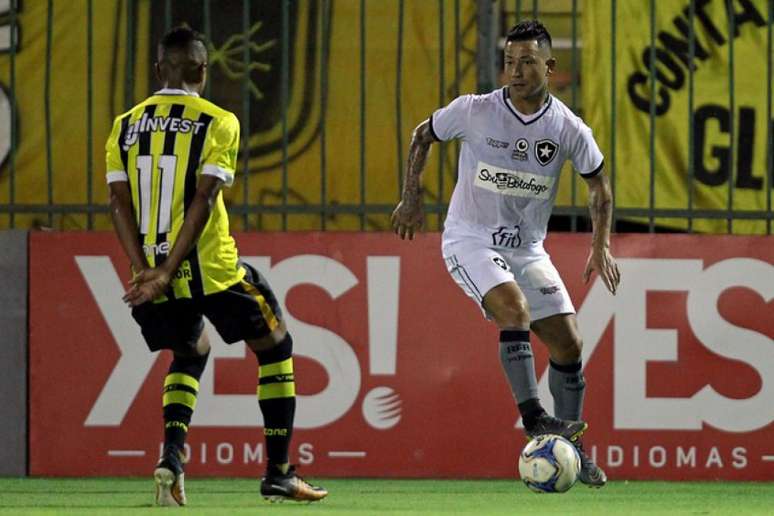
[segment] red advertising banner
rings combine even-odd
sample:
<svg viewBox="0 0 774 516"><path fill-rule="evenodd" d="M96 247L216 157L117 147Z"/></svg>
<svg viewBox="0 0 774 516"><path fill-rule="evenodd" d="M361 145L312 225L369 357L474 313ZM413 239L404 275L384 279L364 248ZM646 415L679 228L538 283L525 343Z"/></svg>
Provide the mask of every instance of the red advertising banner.
<svg viewBox="0 0 774 516"><path fill-rule="evenodd" d="M447 275L441 258L439 234L425 234L408 243L386 233L264 233L238 235L240 254L270 278L294 337L298 405L291 457L309 475L397 477L515 477L517 455L524 443L517 412L498 360L498 332ZM584 342L584 370L588 384L584 415L590 426L585 445L613 479L773 479L774 469L774 246L769 238L677 235L616 235L613 246L624 278L617 296L610 295L596 277L586 286L581 279L589 244L589 235L552 235L546 246L573 297ZM149 353L121 297L129 269L114 235L107 233L32 233L30 239L30 473L34 475L142 475L151 472L162 442L161 385L171 356ZM197 408L189 436L189 475L257 476L262 472L265 452L256 397L257 363L242 343L226 346L208 325L213 350L202 380ZM553 406L547 386L545 346L533 339L543 405Z"/></svg>

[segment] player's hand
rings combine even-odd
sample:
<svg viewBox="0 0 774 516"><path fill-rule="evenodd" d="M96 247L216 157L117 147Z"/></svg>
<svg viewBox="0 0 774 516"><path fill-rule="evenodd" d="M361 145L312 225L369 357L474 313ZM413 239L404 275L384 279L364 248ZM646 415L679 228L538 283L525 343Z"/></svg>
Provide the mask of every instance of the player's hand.
<svg viewBox="0 0 774 516"><path fill-rule="evenodd" d="M597 248L593 247L588 257L585 269L583 275L584 282L588 283L591 276L592 271L596 271L610 292L615 295L620 282L621 276L618 266L608 247Z"/></svg>
<svg viewBox="0 0 774 516"><path fill-rule="evenodd" d="M171 274L162 268L150 268L142 271L133 277L130 282L131 288L123 297L123 301L132 306L137 306L143 303L154 300L162 295L166 290L171 280Z"/></svg>
<svg viewBox="0 0 774 516"><path fill-rule="evenodd" d="M424 219L424 214L422 204L418 203L415 205L406 203L401 201L394 210L391 217L391 224L395 233L402 239L406 239L413 240L414 232L422 228Z"/></svg>

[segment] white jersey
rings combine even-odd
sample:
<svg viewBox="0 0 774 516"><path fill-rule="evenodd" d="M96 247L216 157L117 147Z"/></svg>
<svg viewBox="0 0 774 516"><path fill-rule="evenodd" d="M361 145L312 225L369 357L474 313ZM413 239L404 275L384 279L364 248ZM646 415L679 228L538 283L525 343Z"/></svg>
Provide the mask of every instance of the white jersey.
<svg viewBox="0 0 774 516"><path fill-rule="evenodd" d="M485 95L466 95L458 97L448 105L434 112L430 119L430 128L435 138L444 141L454 139L462 140L458 166L458 180L453 193L446 222L445 240L448 232L479 237L493 247L526 248L542 245L557 192L561 170L565 160L570 159L578 173L587 178L595 176L602 169L603 157L592 135L591 129L562 102L551 95L538 113L531 115L520 114L510 101L507 86Z"/></svg>

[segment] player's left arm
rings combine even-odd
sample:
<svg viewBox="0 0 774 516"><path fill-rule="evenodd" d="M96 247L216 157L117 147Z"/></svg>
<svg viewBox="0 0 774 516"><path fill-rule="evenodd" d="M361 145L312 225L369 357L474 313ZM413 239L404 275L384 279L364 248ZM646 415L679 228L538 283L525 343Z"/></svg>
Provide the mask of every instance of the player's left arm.
<svg viewBox="0 0 774 516"><path fill-rule="evenodd" d="M126 254L130 261L132 273L137 274L148 268L148 263L137 237L139 233L132 206L131 193L128 181L114 181L109 184L110 210L111 218L117 235Z"/></svg>
<svg viewBox="0 0 774 516"><path fill-rule="evenodd" d="M592 244L583 275L584 282L589 282L592 271L596 271L609 291L615 295L619 284L621 276L616 262L610 251L610 239L613 202L611 190L607 176L601 170L592 177L584 178L589 188L589 208L592 224Z"/></svg>
<svg viewBox="0 0 774 516"><path fill-rule="evenodd" d="M129 259L133 275L145 270L149 266L138 238L139 232L132 202L132 196L128 176L125 169L125 164L121 156L120 141L122 122L126 121L120 117L114 120L113 127L105 146L106 158L106 176L109 192L110 213L114 228L126 255Z"/></svg>

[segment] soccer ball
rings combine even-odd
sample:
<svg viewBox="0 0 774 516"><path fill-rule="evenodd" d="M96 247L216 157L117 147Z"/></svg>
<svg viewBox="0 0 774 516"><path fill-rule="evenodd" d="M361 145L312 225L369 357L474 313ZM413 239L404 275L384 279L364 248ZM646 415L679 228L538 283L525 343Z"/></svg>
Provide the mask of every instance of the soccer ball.
<svg viewBox="0 0 774 516"><path fill-rule="evenodd" d="M530 441L523 450L519 458L519 473L522 480L530 490L541 493L559 493L567 491L575 484L581 467L579 455L574 445L566 439L557 435L541 435Z"/></svg>

